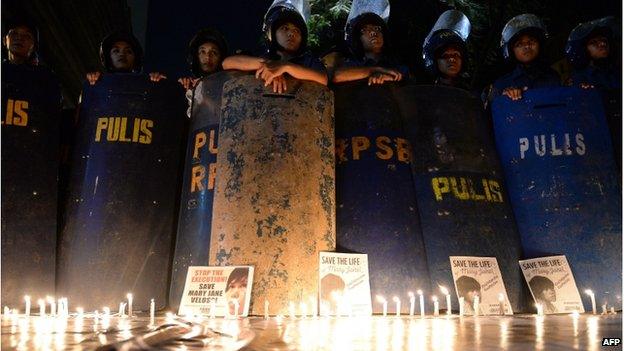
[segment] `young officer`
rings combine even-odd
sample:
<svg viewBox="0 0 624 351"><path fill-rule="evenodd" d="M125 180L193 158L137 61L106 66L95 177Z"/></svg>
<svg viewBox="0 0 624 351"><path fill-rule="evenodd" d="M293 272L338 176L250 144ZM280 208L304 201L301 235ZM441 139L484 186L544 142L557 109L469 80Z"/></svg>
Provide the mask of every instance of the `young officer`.
<svg viewBox="0 0 624 351"><path fill-rule="evenodd" d="M386 23L390 12L390 6L387 0L375 1L362 1L354 0L345 27L345 41L350 50L342 65L335 69L332 80L335 83L339 83L364 79L368 79L368 84L382 84L387 81L399 81L409 75L408 68L397 63L390 54L389 31Z"/></svg>
<svg viewBox="0 0 624 351"><path fill-rule="evenodd" d="M286 81L283 76L287 74L297 79L315 82L320 84L327 85L327 76L325 68L319 59L313 56L306 50L308 33L306 19L309 15L309 6L306 0L297 1L281 0L275 0L265 15L263 30L264 30L268 46L267 52L261 57L242 55L234 55L227 58L223 61L223 68L227 70L255 71L256 77L265 81L265 86L272 85L274 92L281 93L287 90Z"/></svg>
<svg viewBox="0 0 624 351"><path fill-rule="evenodd" d="M187 61L190 66L192 77L183 77L177 80L186 90L194 88L198 81L202 78L206 76L222 70L222 63L224 59L228 54L227 42L220 32L211 28L206 28L199 31L191 40L189 44L187 56Z"/></svg>
<svg viewBox="0 0 624 351"><path fill-rule="evenodd" d="M465 71L467 53L466 46L466 42L470 33L471 25L468 19L462 12L455 10L448 10L441 15L426 38L423 44L423 56L426 68L434 77L434 85L447 86L467 89L467 84L461 74Z"/></svg>
<svg viewBox="0 0 624 351"><path fill-rule="evenodd" d="M545 44L547 34L543 21L533 14L521 14L511 19L502 30L501 47L504 58L515 65L514 70L496 80L492 85L488 97L489 102L499 95L504 95L515 101L521 99L523 92L528 89L546 87L559 86L561 82L557 72L548 66L543 58L542 48Z"/></svg>

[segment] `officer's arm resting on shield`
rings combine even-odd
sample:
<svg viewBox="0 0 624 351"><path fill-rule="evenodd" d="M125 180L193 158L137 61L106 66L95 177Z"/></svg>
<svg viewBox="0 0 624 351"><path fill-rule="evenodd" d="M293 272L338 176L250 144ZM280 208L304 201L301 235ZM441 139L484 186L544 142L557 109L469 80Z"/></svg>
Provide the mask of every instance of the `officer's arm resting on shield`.
<svg viewBox="0 0 624 351"><path fill-rule="evenodd" d="M368 78L368 85L377 84L382 84L387 81L400 81L402 78L402 74L396 70L379 67L338 67L335 71L332 79L333 83L340 83Z"/></svg>
<svg viewBox="0 0 624 351"><path fill-rule="evenodd" d="M95 85L96 83L100 78L102 74L102 72L96 71L94 72L89 72L86 74L86 78L90 85ZM157 72L151 72L150 74L149 72L149 77L150 81L157 82L158 82L163 79L164 79L168 78L164 74Z"/></svg>
<svg viewBox="0 0 624 351"><path fill-rule="evenodd" d="M256 71L258 71L263 65L265 61L263 58L245 55L233 55L225 58L222 64L224 70ZM281 93L286 92L287 88L286 82L283 76L279 76L272 80L273 91L276 93Z"/></svg>

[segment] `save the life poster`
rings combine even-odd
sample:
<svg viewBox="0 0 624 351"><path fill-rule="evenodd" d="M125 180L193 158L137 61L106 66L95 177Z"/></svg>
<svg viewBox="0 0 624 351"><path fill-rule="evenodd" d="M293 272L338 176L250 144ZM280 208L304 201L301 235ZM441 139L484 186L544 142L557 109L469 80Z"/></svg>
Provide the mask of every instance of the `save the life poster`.
<svg viewBox="0 0 624 351"><path fill-rule="evenodd" d="M254 270L253 266L221 266L217 267L203 266L190 266L188 270L184 290L178 314L211 315L227 317L248 315ZM216 310L211 311L212 307Z"/></svg>
<svg viewBox="0 0 624 351"><path fill-rule="evenodd" d="M453 278L456 291L458 298L464 297L463 310L465 315L475 315L475 306L478 306L478 315L500 315L502 311L507 315L512 315L513 311L510 304L499 267L495 257L454 256L450 256ZM475 305L475 297L479 296L479 303Z"/></svg>
<svg viewBox="0 0 624 351"><path fill-rule="evenodd" d="M581 298L572 273L571 269L565 256L552 256L519 261L524 276L527 282L536 304L541 304L544 314L569 313L575 312L583 313L584 309Z"/></svg>
<svg viewBox="0 0 624 351"><path fill-rule="evenodd" d="M319 298L320 314L324 316L331 315L371 315L372 311L367 254L354 254L327 252L320 252L319 279Z"/></svg>

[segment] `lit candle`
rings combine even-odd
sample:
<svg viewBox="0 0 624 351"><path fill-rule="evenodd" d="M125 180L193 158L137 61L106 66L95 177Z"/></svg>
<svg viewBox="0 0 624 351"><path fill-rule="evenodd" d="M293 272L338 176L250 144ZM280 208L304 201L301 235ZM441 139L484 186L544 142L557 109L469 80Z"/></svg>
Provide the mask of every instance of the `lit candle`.
<svg viewBox="0 0 624 351"><path fill-rule="evenodd" d="M127 295L128 307L128 316L131 317L133 316L133 297L132 293L128 293Z"/></svg>
<svg viewBox="0 0 624 351"><path fill-rule="evenodd" d="M239 315L239 303L238 299L234 299L233 301L235 313L234 311L234 318L237 319Z"/></svg>
<svg viewBox="0 0 624 351"><path fill-rule="evenodd" d="M592 290L588 289L584 291L586 292L585 293L590 296L592 309L592 314L596 315L595 314L597 313L596 308L596 306L595 295Z"/></svg>
<svg viewBox="0 0 624 351"><path fill-rule="evenodd" d="M302 318L306 318L307 314L307 307L305 303L304 302L300 302L300 313Z"/></svg>
<svg viewBox="0 0 624 351"><path fill-rule="evenodd" d="M383 296L379 295L377 295L376 298L378 302L382 304L382 308L383 316L386 317L387 315L387 301Z"/></svg>
<svg viewBox="0 0 624 351"><path fill-rule="evenodd" d="M463 317L464 313L464 308L465 298L463 297L459 297L459 316L462 317Z"/></svg>
<svg viewBox="0 0 624 351"><path fill-rule="evenodd" d="M296 318L296 314L294 302L290 301L289 304L289 314L291 319L295 319Z"/></svg>
<svg viewBox="0 0 624 351"><path fill-rule="evenodd" d="M505 298L503 293L499 293L498 299L499 299L500 314L503 315L505 315L506 308L505 307Z"/></svg>
<svg viewBox="0 0 624 351"><path fill-rule="evenodd" d="M479 315L479 311L480 305L479 297L480 296L476 295L473 300L474 317Z"/></svg>
<svg viewBox="0 0 624 351"><path fill-rule="evenodd" d="M451 297L449 292L445 287L441 286L439 286L441 292L445 295L447 314L447 316L450 316L452 314L451 305Z"/></svg>
<svg viewBox="0 0 624 351"><path fill-rule="evenodd" d="M153 298L150 301L150 325L154 325L155 315L155 302Z"/></svg>
<svg viewBox="0 0 624 351"><path fill-rule="evenodd" d="M82 319L84 316L84 309L82 307L78 307L76 308L77 314L77 318Z"/></svg>
<svg viewBox="0 0 624 351"><path fill-rule="evenodd" d="M5 306L3 312L4 317L7 318L10 316L10 308L7 306Z"/></svg>
<svg viewBox="0 0 624 351"><path fill-rule="evenodd" d="M603 315L607 314L607 306L608 305L604 304L600 307L602 307L602 313Z"/></svg>
<svg viewBox="0 0 624 351"><path fill-rule="evenodd" d="M213 299L211 302L210 314L210 318L213 319L216 317L216 301Z"/></svg>
<svg viewBox="0 0 624 351"><path fill-rule="evenodd" d="M410 291L408 294L410 302L410 306L409 315L412 316L414 315L415 305L415 297L414 293Z"/></svg>
<svg viewBox="0 0 624 351"><path fill-rule="evenodd" d="M269 303L267 299L265 299L264 304L264 319L269 319Z"/></svg>
<svg viewBox="0 0 624 351"><path fill-rule="evenodd" d="M39 311L39 315L43 317L44 315L45 317L45 303L43 299L38 299Z"/></svg>
<svg viewBox="0 0 624 351"><path fill-rule="evenodd" d="M425 314L424 298L422 290L418 290L417 292L419 295L420 313L421 318L424 318Z"/></svg>
<svg viewBox="0 0 624 351"><path fill-rule="evenodd" d="M126 303L122 302L120 302L118 312L120 317L125 317L125 309Z"/></svg>
<svg viewBox="0 0 624 351"><path fill-rule="evenodd" d="M31 301L30 296L26 295L25 297L24 295L25 305L25 315L28 316L30 315L31 305Z"/></svg>
<svg viewBox="0 0 624 351"><path fill-rule="evenodd" d="M395 301L396 311L396 317L400 317L401 303L400 299L396 296L394 296L393 299L394 303Z"/></svg>
<svg viewBox="0 0 624 351"><path fill-rule="evenodd" d="M103 307L103 314L104 314L103 318L107 318L107 320L110 316L110 308L108 307Z"/></svg>
<svg viewBox="0 0 624 351"><path fill-rule="evenodd" d="M56 314L56 304L55 300L51 297L49 297L48 295L47 300L50 305L50 314L51 316L55 316Z"/></svg>
<svg viewBox="0 0 624 351"><path fill-rule="evenodd" d="M613 305L610 309L610 313L612 314L616 314L615 309L615 308Z"/></svg>
<svg viewBox="0 0 624 351"><path fill-rule="evenodd" d="M537 310L537 315L539 316L543 316L544 314L543 308L542 304L538 303L535 305Z"/></svg>
<svg viewBox="0 0 624 351"><path fill-rule="evenodd" d="M439 314L439 305L437 296L434 295L432 298L432 299L434 303L434 316L438 316Z"/></svg>

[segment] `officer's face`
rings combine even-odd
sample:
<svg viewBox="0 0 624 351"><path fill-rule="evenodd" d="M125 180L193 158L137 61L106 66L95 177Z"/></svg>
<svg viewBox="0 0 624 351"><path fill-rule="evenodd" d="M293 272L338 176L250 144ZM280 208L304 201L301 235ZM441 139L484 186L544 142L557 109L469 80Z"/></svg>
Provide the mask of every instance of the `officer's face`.
<svg viewBox="0 0 624 351"><path fill-rule="evenodd" d="M288 52L294 53L298 50L301 44L302 38L301 30L297 26L292 23L288 22L279 26L276 31L276 39L278 44Z"/></svg>
<svg viewBox="0 0 624 351"><path fill-rule="evenodd" d="M610 50L608 40L605 36L599 35L601 36L596 36L589 39L587 43L586 47L591 59L603 59L608 57Z"/></svg>
<svg viewBox="0 0 624 351"><path fill-rule="evenodd" d="M364 51L368 53L379 53L382 51L384 43L383 33L381 27L376 25L367 24L362 27L360 31L360 38Z"/></svg>
<svg viewBox="0 0 624 351"><path fill-rule="evenodd" d="M222 60L221 54L218 46L211 42L207 42L198 47L198 51L197 53L200 66L202 71L208 74L213 73L218 70Z"/></svg>
<svg viewBox="0 0 624 351"><path fill-rule="evenodd" d="M536 59L539 53L540 48L539 45L539 40L533 36L524 34L517 39L513 45L513 52L515 56L516 60L522 63L529 63Z"/></svg>
<svg viewBox="0 0 624 351"><path fill-rule="evenodd" d="M135 56L134 52L130 44L126 42L122 41L118 41L113 44L111 48L110 54L111 60L113 67L117 70L131 70L134 68Z"/></svg>
<svg viewBox="0 0 624 351"><path fill-rule="evenodd" d="M438 69L442 75L450 78L454 78L458 76L461 70L462 66L462 57L460 51L453 47L448 47L444 51L437 60L437 65Z"/></svg>
<svg viewBox="0 0 624 351"><path fill-rule="evenodd" d="M11 55L12 55L18 59L27 59L31 54L34 49L34 38L33 34L30 29L24 26L18 26L18 27L11 29L7 34L5 38L5 44Z"/></svg>

